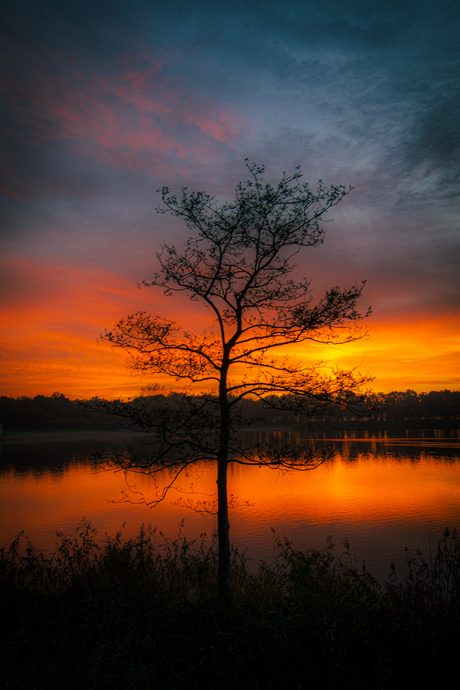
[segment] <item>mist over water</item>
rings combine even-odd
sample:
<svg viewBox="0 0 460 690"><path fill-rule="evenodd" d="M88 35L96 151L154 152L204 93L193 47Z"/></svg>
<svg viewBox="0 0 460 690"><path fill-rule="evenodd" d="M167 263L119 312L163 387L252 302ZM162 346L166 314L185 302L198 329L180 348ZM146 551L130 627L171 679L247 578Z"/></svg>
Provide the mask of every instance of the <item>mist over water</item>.
<svg viewBox="0 0 460 690"><path fill-rule="evenodd" d="M313 471L280 472L266 468L249 467L233 463L229 469L229 494L234 496L230 517L232 542L246 552L255 567L260 559L272 563L275 557L275 533L281 538L288 537L298 549L323 548L331 535L337 554L345 552L344 539L351 541L350 557L360 565L363 561L373 574L385 577L392 561L401 567L407 546L412 552L419 547L427 555L434 549L444 529L460 526L460 440L458 430L402 432L396 437L386 433L332 442L332 458ZM1 444L0 501L0 546L7 546L22 529L36 547L50 551L55 547L56 531L71 533L84 518L91 521L102 541L106 533L112 535L123 526L125 536L133 536L142 524L152 524L168 538L177 536L180 523L184 518L183 532L191 540L204 532L211 539L217 518L211 513L216 486L216 468L211 464L198 464L185 474L163 502L153 508L137 500L151 501L170 477L166 469L154 482L152 477L108 471L95 461L94 451L121 451L122 442L92 441L41 443L19 443L3 440ZM205 501L205 511L196 512L199 501Z"/></svg>

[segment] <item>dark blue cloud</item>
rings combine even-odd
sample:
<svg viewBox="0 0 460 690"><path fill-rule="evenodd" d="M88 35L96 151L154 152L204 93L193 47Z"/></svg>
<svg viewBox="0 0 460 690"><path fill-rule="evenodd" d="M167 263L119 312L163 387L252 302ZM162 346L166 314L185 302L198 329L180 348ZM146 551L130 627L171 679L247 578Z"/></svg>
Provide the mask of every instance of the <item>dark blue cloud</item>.
<svg viewBox="0 0 460 690"><path fill-rule="evenodd" d="M169 3L132 1L77 2L21 0L8 6L3 14L1 61L2 190L4 197L3 241L23 252L45 251L49 240L64 256L75 231L86 237L94 259L93 236L110 237L111 228L127 239L135 224L138 240L148 242L153 222L154 190L164 182L226 194L245 173L242 162L246 156L267 164L267 174L275 179L282 170L301 164L308 178L355 185L356 189L336 216L339 226L354 236L361 266L375 275L380 290L389 271L375 268L393 261L392 285L409 293L426 272L433 304L452 304L450 284L456 280L453 257L458 246L458 227L455 223L460 166L458 129L460 60L459 44L460 6L448 0L436 2L303 1L276 2L187 0ZM356 257L339 242L326 256L336 271L339 250L357 273ZM407 236L424 248L414 265ZM416 303L423 309L422 291L414 292ZM425 251L436 237L436 252ZM414 282L406 280L405 272L413 272Z"/></svg>

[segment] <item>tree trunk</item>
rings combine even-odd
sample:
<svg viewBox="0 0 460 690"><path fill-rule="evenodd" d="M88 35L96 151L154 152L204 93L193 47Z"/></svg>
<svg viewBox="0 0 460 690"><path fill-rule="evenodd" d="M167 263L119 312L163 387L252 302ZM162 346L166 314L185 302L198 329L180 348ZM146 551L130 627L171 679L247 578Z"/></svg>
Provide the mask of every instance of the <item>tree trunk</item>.
<svg viewBox="0 0 460 690"><path fill-rule="evenodd" d="M227 471L228 463L227 458L219 458L218 463L218 476L217 480L218 490L218 575L219 592L224 601L228 601L230 594L230 547L228 509L227 486Z"/></svg>
<svg viewBox="0 0 460 690"><path fill-rule="evenodd" d="M217 484L218 504L218 547L219 553L218 576L219 591L223 601L228 601L230 597L230 547L228 509L227 476L230 430L230 409L228 401L227 381L229 348L225 346L220 375L219 395L220 417L220 436L217 460L218 468Z"/></svg>

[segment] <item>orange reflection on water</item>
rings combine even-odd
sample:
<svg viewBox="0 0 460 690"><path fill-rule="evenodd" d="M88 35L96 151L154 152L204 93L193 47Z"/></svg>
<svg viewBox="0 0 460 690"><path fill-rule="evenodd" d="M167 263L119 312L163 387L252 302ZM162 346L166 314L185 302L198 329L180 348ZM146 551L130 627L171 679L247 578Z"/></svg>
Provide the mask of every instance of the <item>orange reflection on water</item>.
<svg viewBox="0 0 460 690"><path fill-rule="evenodd" d="M333 461L328 461L316 470L303 472L277 473L267 469L247 468L242 471L234 470L231 483L232 489L242 501L249 500L255 503L255 508L278 521L295 518L310 522L323 524L340 521L344 523L374 523L397 519L414 521L430 514L440 520L446 519L453 504L460 506L460 463L447 465L426 457L415 463L409 461L397 462L369 456L359 455L351 462L345 461L340 453ZM241 508L246 514L246 518L250 520L250 509Z"/></svg>
<svg viewBox="0 0 460 690"><path fill-rule="evenodd" d="M458 455L450 460L433 457L422 451L416 459L359 453L350 461L346 460L346 453L336 453L335 458L312 471L283 473L266 468L250 467L234 464L229 467L229 493L237 497L237 506L231 510L231 535L237 543L247 544L271 536L270 528L287 535L312 526L330 528L339 525L341 530L385 529L386 525L433 523L442 527L460 525L460 464ZM215 515L201 515L174 503L180 497L193 503L200 499L210 502L214 498L216 474L214 465L201 465L186 476L181 477L178 487L183 493L174 491L153 510L147 506L116 502L128 488L123 474L110 471L96 471L87 463L73 463L61 470L32 471L19 473L13 470L4 471L0 484L0 503L4 517L0 527L0 545L8 545L20 529L24 529L35 545L41 548L51 548L55 542L55 530L72 531L83 517L92 521L101 536L106 532L113 534L126 522L126 534L134 535L142 523L153 523L170 538L177 535L179 521L185 516L187 536L196 536L205 530L209 535L215 527ZM142 493L128 493L134 502L143 494L148 501L154 498L156 489L151 477L129 475L131 489ZM170 479L164 472L158 487Z"/></svg>
<svg viewBox="0 0 460 690"><path fill-rule="evenodd" d="M134 535L142 524L155 523L170 537L176 535L181 517L179 509L172 501L180 495L172 490L167 499L153 510L148 506L136 503L141 495L135 491L141 491L148 501L155 497L157 489L152 479L142 475L129 475L129 487L122 472L95 470L88 464L73 464L58 472L50 470L21 473L10 470L4 471L0 484L0 504L3 508L2 512L7 518L0 523L0 545L8 545L20 530L24 530L33 543L40 548L52 548L57 530L72 531L84 519L91 520L101 536L106 532L113 535L126 523L126 534ZM213 529L213 516L206 516L200 529ZM184 490L190 491L193 477L184 477L181 484ZM208 493L214 490L215 481L208 472ZM194 514L191 523L202 523L204 519ZM201 489L206 491L206 480L201 477ZM129 496L131 502L123 502L123 491ZM167 481L167 475L163 472L163 480Z"/></svg>

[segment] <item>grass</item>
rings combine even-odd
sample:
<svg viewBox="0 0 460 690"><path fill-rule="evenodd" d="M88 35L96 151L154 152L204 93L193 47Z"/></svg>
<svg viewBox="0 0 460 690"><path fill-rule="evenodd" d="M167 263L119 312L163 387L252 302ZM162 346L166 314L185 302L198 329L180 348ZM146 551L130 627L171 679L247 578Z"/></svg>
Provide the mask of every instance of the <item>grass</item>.
<svg viewBox="0 0 460 690"><path fill-rule="evenodd" d="M0 615L3 622L0 638L1 687L36 689L89 688L230 689L364 688L369 689L430 688L454 671L460 634L460 541L456 532L446 532L430 562L418 554L407 557L407 569L401 576L394 571L388 582L380 583L369 572L357 569L347 557L337 557L330 542L322 551L298 552L289 541L277 539L278 555L275 566L261 565L257 573L250 572L245 556L234 549L232 557L232 603L224 607L219 600L217 584L217 551L215 542L207 543L204 538L190 543L180 534L170 543L152 528L142 528L136 538L124 538L122 532L101 542L89 522L70 535L59 534L60 544L52 556L44 556L22 535L0 553Z"/></svg>

